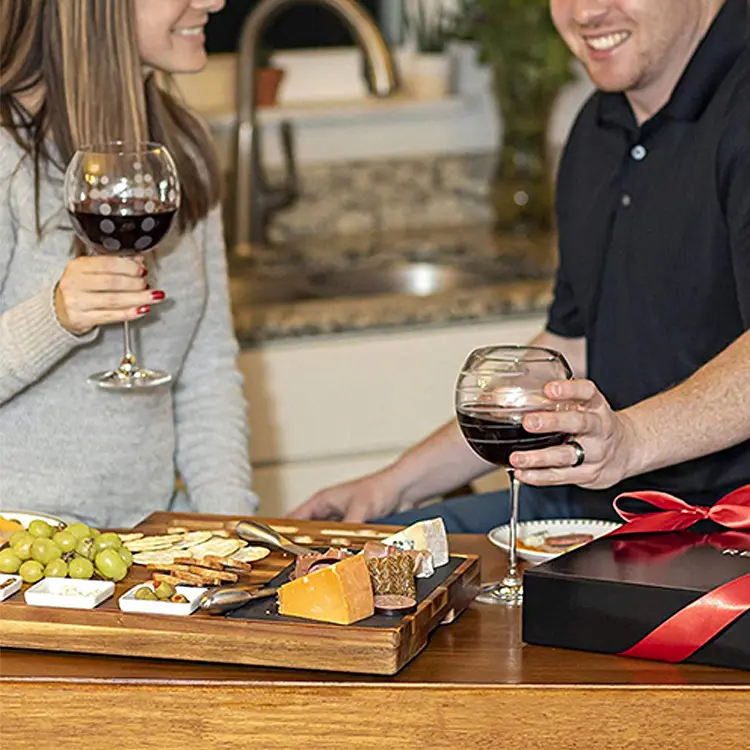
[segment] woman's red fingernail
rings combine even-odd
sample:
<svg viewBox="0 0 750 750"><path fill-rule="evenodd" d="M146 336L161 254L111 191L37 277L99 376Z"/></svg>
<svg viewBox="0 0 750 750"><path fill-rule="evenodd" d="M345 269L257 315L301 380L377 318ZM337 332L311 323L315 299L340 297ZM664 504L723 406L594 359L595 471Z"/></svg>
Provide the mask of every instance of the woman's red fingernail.
<svg viewBox="0 0 750 750"><path fill-rule="evenodd" d="M147 268L145 266L141 268L140 275L142 277L146 277L148 274Z"/></svg>
<svg viewBox="0 0 750 750"><path fill-rule="evenodd" d="M164 299L165 297L165 292L160 290L156 290L151 292L151 299L154 301L160 301Z"/></svg>
<svg viewBox="0 0 750 750"><path fill-rule="evenodd" d="M150 310L150 306L140 306L142 307L138 307L136 311L139 315L143 315L149 312Z"/></svg>

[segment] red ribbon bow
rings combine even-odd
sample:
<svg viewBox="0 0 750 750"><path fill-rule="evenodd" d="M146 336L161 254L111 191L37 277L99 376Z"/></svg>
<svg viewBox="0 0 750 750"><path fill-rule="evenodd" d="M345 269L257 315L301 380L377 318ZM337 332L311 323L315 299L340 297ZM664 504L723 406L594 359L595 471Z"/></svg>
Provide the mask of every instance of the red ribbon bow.
<svg viewBox="0 0 750 750"><path fill-rule="evenodd" d="M655 532L678 531L688 528L700 520L710 520L725 527L735 529L750 529L750 485L746 485L726 495L710 507L694 506L670 494L656 491L644 491L619 494L613 502L615 510L627 524L611 533L610 535ZM621 509L617 503L624 497L636 498L656 507L661 511L644 514L628 512Z"/></svg>
<svg viewBox="0 0 750 750"><path fill-rule="evenodd" d="M620 655L679 663L686 659L750 609L750 572L712 590L673 615ZM613 502L615 510L627 523L609 534L610 537L641 533L665 532L685 530L700 520L709 520L731 529L750 529L750 485L746 485L726 495L710 507L693 506L670 494L656 491L645 491L620 494ZM643 514L627 512L619 508L618 501L625 497L636 498L657 507L660 511ZM711 536L726 537L725 542L738 539L739 534L725 533Z"/></svg>

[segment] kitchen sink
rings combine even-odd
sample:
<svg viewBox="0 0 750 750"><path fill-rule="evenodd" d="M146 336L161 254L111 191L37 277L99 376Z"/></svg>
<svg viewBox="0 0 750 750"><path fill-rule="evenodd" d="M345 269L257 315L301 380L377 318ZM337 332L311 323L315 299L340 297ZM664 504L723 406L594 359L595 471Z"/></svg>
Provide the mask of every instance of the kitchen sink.
<svg viewBox="0 0 750 750"><path fill-rule="evenodd" d="M279 304L299 301L344 298L353 298L394 294L403 294L411 296L428 296L451 290L480 287L509 280L507 274L501 274L487 267L453 265L425 262L406 262L378 268L364 268L302 274L276 274L254 270L233 274L231 281L232 302L237 305L256 304Z"/></svg>

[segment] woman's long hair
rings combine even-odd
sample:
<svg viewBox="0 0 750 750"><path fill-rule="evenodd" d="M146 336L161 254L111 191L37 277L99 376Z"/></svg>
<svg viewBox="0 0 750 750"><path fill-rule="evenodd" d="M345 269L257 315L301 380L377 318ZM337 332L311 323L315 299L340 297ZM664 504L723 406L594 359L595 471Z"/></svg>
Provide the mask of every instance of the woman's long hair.
<svg viewBox="0 0 750 750"><path fill-rule="evenodd" d="M51 162L63 169L79 145L112 141L158 141L167 146L175 160L182 186L180 225L185 230L204 218L221 197L221 175L211 139L200 121L190 113L163 87L169 85L169 76L144 72L137 47L132 0L0 0L0 122L33 160L36 187L37 219L39 223L39 185L43 167ZM29 113L16 95L40 93L40 106Z"/></svg>

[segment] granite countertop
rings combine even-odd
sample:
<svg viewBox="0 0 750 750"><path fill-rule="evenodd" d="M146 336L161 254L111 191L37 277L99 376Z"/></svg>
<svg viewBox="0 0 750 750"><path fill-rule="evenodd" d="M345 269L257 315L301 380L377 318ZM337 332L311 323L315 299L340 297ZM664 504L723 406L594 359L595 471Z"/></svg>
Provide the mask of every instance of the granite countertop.
<svg viewBox="0 0 750 750"><path fill-rule="evenodd" d="M513 315L544 312L550 302L556 258L555 237L548 234L529 237L496 234L488 225L404 232L376 233L330 237L287 245L255 248L252 259L230 259L230 280L236 334L244 347L290 338L487 321ZM468 280L426 295L370 289L366 294L346 291L346 274L354 272L360 279L377 278L416 263L462 272ZM338 278L340 289L299 294L289 288L291 279L312 279L323 283Z"/></svg>

